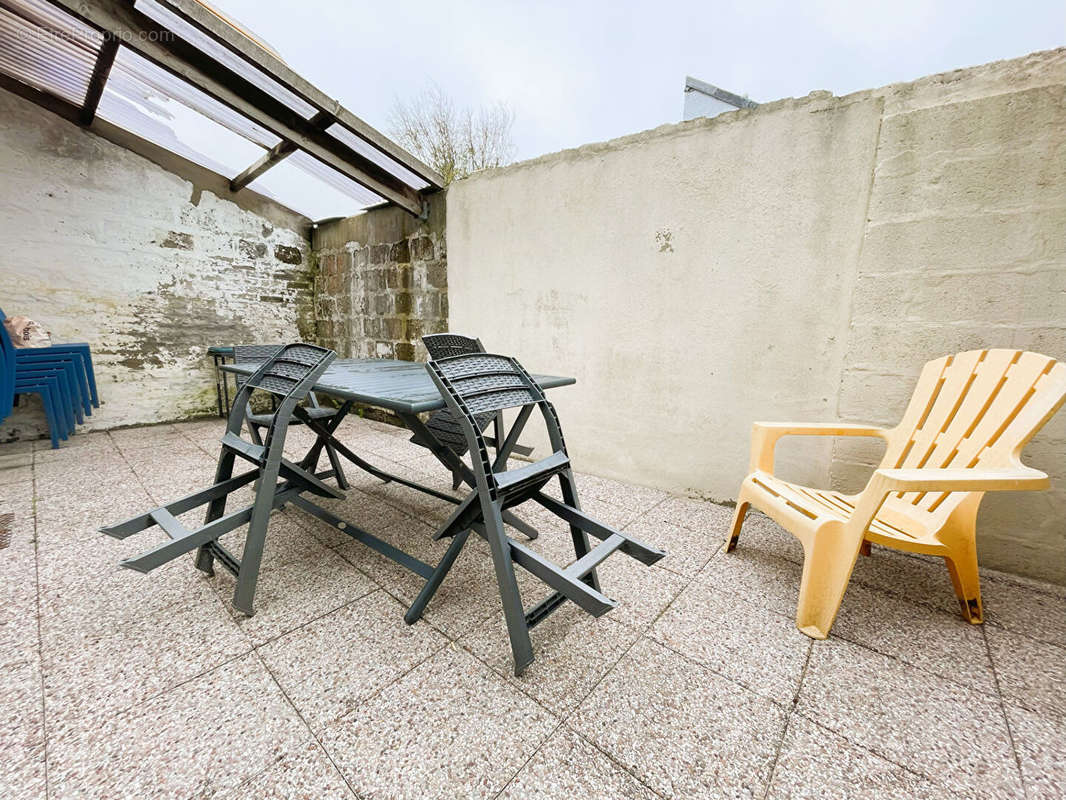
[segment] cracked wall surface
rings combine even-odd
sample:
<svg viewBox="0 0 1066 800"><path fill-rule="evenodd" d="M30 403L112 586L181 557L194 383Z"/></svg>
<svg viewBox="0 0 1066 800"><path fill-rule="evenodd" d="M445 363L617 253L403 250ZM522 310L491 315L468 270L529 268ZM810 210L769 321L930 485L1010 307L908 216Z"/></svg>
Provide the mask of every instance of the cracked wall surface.
<svg viewBox="0 0 1066 800"><path fill-rule="evenodd" d="M898 422L922 365L935 357L972 348L1019 347L1066 359L1066 48L836 98L826 91L570 150L455 182L448 191L450 322L455 329L480 336L491 349L516 354L530 369L575 375L578 385L553 392L577 468L621 480L724 499L734 498L748 466L750 426L754 420ZM1066 583L1066 412L1060 412L1025 449L1026 462L1052 475L1052 491L986 496L979 520L979 549L984 565ZM877 442L794 439L778 444L778 470L788 479L851 490L861 487L882 452Z"/></svg>
<svg viewBox="0 0 1066 800"><path fill-rule="evenodd" d="M52 332L54 342L85 341L91 344L103 407L87 419L87 429L156 422L212 413L215 407L215 383L207 346L314 338L313 277L308 220L259 197L256 205L237 203L4 91L0 91L0 305L6 314L30 316ZM32 396L0 428L0 441L38 436L45 430L43 414Z"/></svg>

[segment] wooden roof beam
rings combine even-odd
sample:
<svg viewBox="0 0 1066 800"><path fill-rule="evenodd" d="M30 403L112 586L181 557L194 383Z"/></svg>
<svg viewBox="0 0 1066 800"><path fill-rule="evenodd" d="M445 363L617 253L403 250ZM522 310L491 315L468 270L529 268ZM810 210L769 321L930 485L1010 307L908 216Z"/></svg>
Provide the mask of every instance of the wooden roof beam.
<svg viewBox="0 0 1066 800"><path fill-rule="evenodd" d="M254 163L230 181L230 188L232 192L237 192L259 177L272 167L300 148L289 141L284 140L275 146ZM333 122L332 115L321 112L311 119L311 123L324 130Z"/></svg>
<svg viewBox="0 0 1066 800"><path fill-rule="evenodd" d="M159 4L262 70L267 75L314 107L331 114L336 121L384 154L395 160L435 188L443 188L444 180L440 174L349 111L298 74L280 59L194 0L156 0Z"/></svg>
<svg viewBox="0 0 1066 800"><path fill-rule="evenodd" d="M299 149L292 142L282 141L234 178L230 180L230 191L235 192L239 191L255 180L275 165Z"/></svg>
<svg viewBox="0 0 1066 800"><path fill-rule="evenodd" d="M125 45L150 61L248 118L364 187L417 216L424 214L424 203L420 193L386 170L353 150L261 89L160 25L122 0L97 0L87 3L76 0L48 0L53 4Z"/></svg>
<svg viewBox="0 0 1066 800"><path fill-rule="evenodd" d="M119 42L114 39L106 39L100 49L88 87L83 105L80 114L80 124L87 126L92 124L109 75L119 49Z"/></svg>

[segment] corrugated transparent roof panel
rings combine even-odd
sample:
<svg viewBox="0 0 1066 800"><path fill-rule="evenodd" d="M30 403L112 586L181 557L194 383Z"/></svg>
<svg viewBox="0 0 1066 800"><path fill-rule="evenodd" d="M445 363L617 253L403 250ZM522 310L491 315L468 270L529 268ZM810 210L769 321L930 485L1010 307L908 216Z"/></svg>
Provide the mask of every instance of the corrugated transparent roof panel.
<svg viewBox="0 0 1066 800"><path fill-rule="evenodd" d="M396 161L353 133L340 123L335 123L325 130L330 135L348 146L364 157L380 166L416 190L421 190L430 186L427 182Z"/></svg>
<svg viewBox="0 0 1066 800"><path fill-rule="evenodd" d="M365 206L385 202L382 197L349 178L334 168L323 163L303 151L297 151L287 159L302 170L318 178L344 194L360 202Z"/></svg>
<svg viewBox="0 0 1066 800"><path fill-rule="evenodd" d="M282 140L278 136L124 46L119 48L96 115L139 137L228 178L234 178ZM105 36L43 0L3 0L19 14L0 5L0 70L20 81L81 106ZM302 151L297 151L252 182L248 187L314 219L354 214L385 199ZM308 119L315 115L316 109L278 84L259 69L152 0L136 0L137 8ZM426 182L337 123L328 133L416 189L427 187Z"/></svg>
<svg viewBox="0 0 1066 800"><path fill-rule="evenodd" d="M268 93L303 117L309 119L317 113L317 109L269 77L258 68L180 17L152 0L136 0L134 7L247 80L254 85Z"/></svg>
<svg viewBox="0 0 1066 800"><path fill-rule="evenodd" d="M163 72L125 48L120 49L98 109L98 115L136 135L229 178L234 177L263 155L264 149L222 123L219 118L227 119L227 115L212 106L210 116L184 101L189 93L199 93L187 85L173 97L157 85L155 72ZM154 80L148 80L142 73L147 65ZM206 95L196 99L202 103Z"/></svg>
<svg viewBox="0 0 1066 800"><path fill-rule="evenodd" d="M45 3L20 0L14 5L39 24L31 23L0 6L0 70L24 83L64 99L80 107L83 103L102 39L98 33Z"/></svg>
<svg viewBox="0 0 1066 800"><path fill-rule="evenodd" d="M98 50L103 41L103 35L95 29L63 11L46 0L4 0L7 4L25 14L43 28L56 31L74 40L83 42L89 49Z"/></svg>
<svg viewBox="0 0 1066 800"><path fill-rule="evenodd" d="M249 185L250 189L278 198L281 203L315 220L338 216L348 216L359 212L368 206L384 202L381 198L302 152L298 151L275 165ZM324 177L329 172L333 172L332 176Z"/></svg>
<svg viewBox="0 0 1066 800"><path fill-rule="evenodd" d="M108 81L108 87L127 99L136 100L144 95L147 86L160 96L172 98L241 136L268 149L280 142L280 138L249 119L127 48L123 47L119 52Z"/></svg>

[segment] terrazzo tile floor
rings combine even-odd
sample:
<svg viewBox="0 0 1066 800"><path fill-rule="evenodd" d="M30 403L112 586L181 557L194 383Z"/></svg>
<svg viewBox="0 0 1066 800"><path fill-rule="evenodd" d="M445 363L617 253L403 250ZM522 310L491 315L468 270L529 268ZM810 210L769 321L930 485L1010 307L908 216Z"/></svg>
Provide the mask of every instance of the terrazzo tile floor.
<svg viewBox="0 0 1066 800"><path fill-rule="evenodd" d="M880 549L860 560L831 639L813 643L791 623L802 562L797 543L765 517L750 515L735 554L719 550L732 509L587 475L577 476L585 508L667 550L670 555L651 569L618 555L600 567L602 585L620 605L599 620L566 606L533 632L536 661L521 678L514 678L488 551L474 536L421 623L407 627L401 614L420 586L405 571L307 515L289 508L273 516L253 618L232 611L230 576L204 577L184 558L146 576L117 568L119 560L159 542L158 531L116 542L95 528L209 484L222 422L211 420L76 436L58 452L35 443L0 444L0 511L11 540L0 552L0 798L788 798L1015 798L1049 800L1066 797L1066 589L986 571L983 579L987 624L973 627L960 619L943 563ZM446 504L351 469L347 499L328 503L336 512L428 561L444 551L429 535L450 509ZM339 434L373 462L447 490L449 479L400 429L351 418ZM528 507L519 512L543 531L532 547L557 560L567 558L569 534L541 511ZM527 606L546 595L543 585L523 574L519 581ZM295 428L288 444L295 455L308 443ZM242 532L226 542L239 553Z"/></svg>

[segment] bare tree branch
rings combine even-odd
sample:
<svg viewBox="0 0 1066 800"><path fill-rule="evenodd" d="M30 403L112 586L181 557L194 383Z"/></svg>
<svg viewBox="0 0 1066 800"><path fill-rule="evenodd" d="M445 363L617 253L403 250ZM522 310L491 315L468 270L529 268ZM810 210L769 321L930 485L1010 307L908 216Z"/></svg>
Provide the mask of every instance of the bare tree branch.
<svg viewBox="0 0 1066 800"><path fill-rule="evenodd" d="M442 175L446 185L479 170L506 165L513 157L515 148L511 133L515 117L513 109L502 101L475 110L471 108L456 109L454 102L438 85L432 85L416 97L406 101L397 97L388 120L391 135L399 143Z"/></svg>

